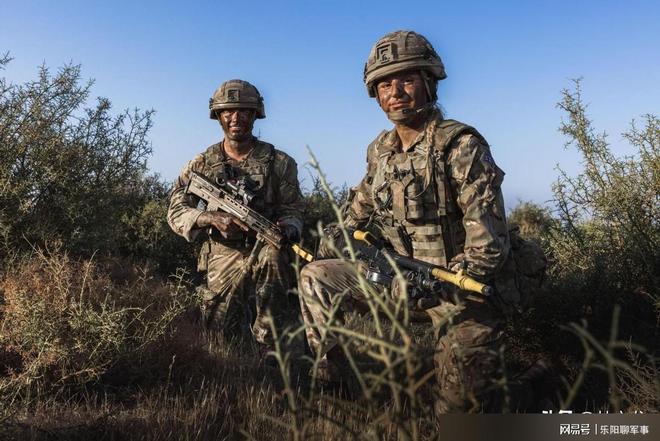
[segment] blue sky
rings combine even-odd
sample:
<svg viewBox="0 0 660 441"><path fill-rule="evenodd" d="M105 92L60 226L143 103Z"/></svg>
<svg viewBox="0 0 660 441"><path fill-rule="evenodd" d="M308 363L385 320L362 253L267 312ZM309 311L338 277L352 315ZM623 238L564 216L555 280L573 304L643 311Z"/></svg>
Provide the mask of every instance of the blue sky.
<svg viewBox="0 0 660 441"><path fill-rule="evenodd" d="M372 45L382 34L399 29L412 29L428 37L445 63L449 77L439 85L439 101L449 117L474 125L489 141L496 161L507 173L503 188L508 208L519 200L550 201L550 185L557 177L556 164L573 173L579 170L579 156L563 149L564 139L557 131L562 114L555 106L562 88L571 86L570 78L583 77L584 96L598 131L607 131L617 153L630 153L620 135L632 119L647 113L660 113L660 1L486 1L458 2L429 1L237 2L213 1L168 2L162 1L3 1L0 5L0 52L9 51L14 58L3 74L14 83L35 78L38 64L44 63L53 68L71 62L82 65L84 77L96 79L92 94L110 98L117 111L127 107L157 110L152 138L154 154L149 163L150 169L172 180L186 161L222 136L218 123L208 119L208 99L221 82L236 77L255 83L265 97L267 119L256 122L255 133L296 158L302 179L308 182L306 145L314 151L332 183L356 184L365 170L366 145L390 124L374 101L367 96L362 81L363 65Z"/></svg>

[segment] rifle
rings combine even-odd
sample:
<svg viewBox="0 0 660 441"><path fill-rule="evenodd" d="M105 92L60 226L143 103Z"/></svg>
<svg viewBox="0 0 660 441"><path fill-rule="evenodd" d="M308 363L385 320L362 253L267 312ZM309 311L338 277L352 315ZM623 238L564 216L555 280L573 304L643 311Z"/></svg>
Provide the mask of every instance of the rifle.
<svg viewBox="0 0 660 441"><path fill-rule="evenodd" d="M479 294L483 297L476 297L470 293L465 298L479 302L484 302L483 298L492 295L493 291L492 287L481 283L470 277L462 270L456 273L416 259L400 255L387 248L383 242L377 239L369 232L357 230L353 232L353 239L364 242L372 247L372 250L360 250L361 258L369 264L366 277L373 282L388 285L394 278L393 269L389 266L388 257L400 268L403 275L409 283L409 296L413 301L423 296L423 292L440 292L443 283L448 283L456 286L462 290Z"/></svg>
<svg viewBox="0 0 660 441"><path fill-rule="evenodd" d="M192 172L185 193L193 194L206 202L206 210L213 211L221 210L234 216L245 224L257 234L257 238L269 243L279 250L288 243L278 226L248 206L249 202L256 196L249 188L248 182L244 179L237 180L233 182L225 178L218 179L217 185L205 177L195 172ZM295 253L308 262L313 260L312 255L294 242L290 247Z"/></svg>

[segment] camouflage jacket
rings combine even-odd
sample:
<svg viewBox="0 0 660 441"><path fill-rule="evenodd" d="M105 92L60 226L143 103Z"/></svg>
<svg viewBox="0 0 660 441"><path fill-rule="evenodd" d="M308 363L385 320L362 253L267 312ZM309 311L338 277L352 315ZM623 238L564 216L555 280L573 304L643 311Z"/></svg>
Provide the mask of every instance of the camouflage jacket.
<svg viewBox="0 0 660 441"><path fill-rule="evenodd" d="M300 232L302 228L302 218L303 202L298 180L296 163L291 157L267 143L255 139L256 146L243 161L233 160L225 154L222 142L212 145L204 152L196 156L183 169L173 185L167 219L173 231L192 242L203 230L195 227L197 219L204 210L198 209L198 198L185 193L190 171L194 171L214 180L227 164L231 165L239 174L248 176L256 185L255 190L257 197L251 202L250 206L272 221L280 221L294 226ZM243 233L237 233L234 237L224 238L214 234L211 241L216 245L238 246Z"/></svg>
<svg viewBox="0 0 660 441"><path fill-rule="evenodd" d="M352 189L347 212L348 226L362 227L370 221L380 228L384 237L391 242L397 252L431 263L447 267L452 260L466 260L470 276L490 283L506 262L510 247L501 187L504 173L494 162L487 142L474 128L452 120L443 120L439 112L434 111L428 117L425 128L408 151L402 152L400 140L395 130L382 132L367 148L367 173L358 186Z"/></svg>

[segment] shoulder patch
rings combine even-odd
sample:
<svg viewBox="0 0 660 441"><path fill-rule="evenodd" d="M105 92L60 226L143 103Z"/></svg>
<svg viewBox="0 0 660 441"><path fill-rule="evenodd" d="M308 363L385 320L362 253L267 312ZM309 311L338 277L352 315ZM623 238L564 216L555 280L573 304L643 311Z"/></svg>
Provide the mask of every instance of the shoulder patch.
<svg viewBox="0 0 660 441"><path fill-rule="evenodd" d="M492 156L488 150L487 150L485 151L484 151L481 157L482 161L494 167L496 166L496 164Z"/></svg>

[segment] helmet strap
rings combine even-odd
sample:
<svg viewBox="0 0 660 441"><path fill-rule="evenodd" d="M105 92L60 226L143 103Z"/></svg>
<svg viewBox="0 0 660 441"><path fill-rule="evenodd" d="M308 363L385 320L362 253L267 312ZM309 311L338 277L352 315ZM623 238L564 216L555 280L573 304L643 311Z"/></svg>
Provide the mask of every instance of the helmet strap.
<svg viewBox="0 0 660 441"><path fill-rule="evenodd" d="M424 82L425 87L427 95L428 102L435 103L437 100L437 81L425 70L421 70L420 73ZM435 87L432 87L433 82L435 82Z"/></svg>

